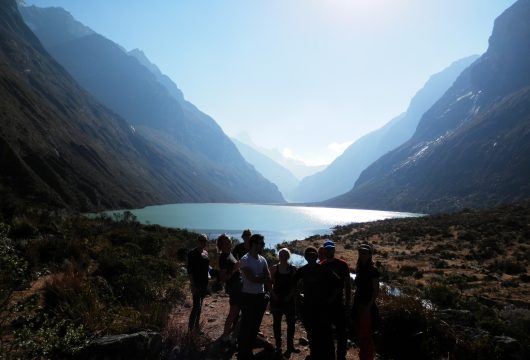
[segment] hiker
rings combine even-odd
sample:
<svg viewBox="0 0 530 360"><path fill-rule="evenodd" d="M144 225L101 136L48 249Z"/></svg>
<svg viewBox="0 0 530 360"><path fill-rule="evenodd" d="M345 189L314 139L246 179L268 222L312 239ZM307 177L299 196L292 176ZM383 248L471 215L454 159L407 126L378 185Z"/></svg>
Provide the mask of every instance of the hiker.
<svg viewBox="0 0 530 360"><path fill-rule="evenodd" d="M375 301L379 291L379 273L372 260L373 248L368 244L361 244L358 249L358 259L356 267L356 273L355 282L356 288L352 311L352 321L354 325L354 329L359 342L359 356L360 360L374 360L374 351L373 335L374 327L378 321L379 316L379 312Z"/></svg>
<svg viewBox="0 0 530 360"><path fill-rule="evenodd" d="M294 276L296 272L296 268L292 265L288 263L291 255L290 251L286 248L281 248L278 253L279 262L271 268L272 287L271 296L271 302L270 307L273 318L273 328L277 353L281 355L282 349L281 324L283 314L285 315L287 326L287 345L286 354L297 353L301 351L294 347L295 317L295 301L296 287L294 281Z"/></svg>
<svg viewBox="0 0 530 360"><path fill-rule="evenodd" d="M329 269L335 278L333 283L336 288L336 296L330 308L330 320L335 328L337 341L336 352L336 360L345 360L347 351L347 336L346 329L351 303L351 280L349 268L346 262L335 257L335 243L331 240L326 240L323 245L326 255L326 259L320 264L325 268Z"/></svg>
<svg viewBox="0 0 530 360"><path fill-rule="evenodd" d="M336 288L331 285L333 281L333 277L329 270L318 264L317 261L318 254L316 248L312 247L305 248L304 254L307 264L298 269L295 275L295 283L300 285L301 293L299 294L300 298L301 310L303 324L306 330L309 343L310 353L309 358L317 360L331 360L335 359L331 329L331 324L329 316L331 303L336 296Z"/></svg>
<svg viewBox="0 0 530 360"><path fill-rule="evenodd" d="M197 247L193 249L188 253L187 260L187 271L189 278L192 295L193 303L192 309L189 318L188 329L189 331L198 330L202 304L207 292L209 276L209 261L208 252L206 248L208 240L206 234L200 234L197 239Z"/></svg>
<svg viewBox="0 0 530 360"><path fill-rule="evenodd" d="M247 229L242 232L241 238L243 239L243 243L240 243L235 246L232 252L238 261L239 260L249 251L250 245L250 238L252 235L251 230Z"/></svg>
<svg viewBox="0 0 530 360"><path fill-rule="evenodd" d="M217 240L217 244L218 248L221 252L219 259L219 278L221 282L225 284L225 290L229 296L229 312L225 321L223 333L221 337L221 340L226 343L231 341L235 342L234 336L236 335L236 330L239 318L241 291L242 286L238 261L231 252L231 239L225 234L221 234Z"/></svg>
<svg viewBox="0 0 530 360"><path fill-rule="evenodd" d="M322 246L321 245L318 249L318 261L321 265L326 259L326 251L324 247Z"/></svg>
<svg viewBox="0 0 530 360"><path fill-rule="evenodd" d="M270 288L271 280L270 273L266 259L259 254L263 249L265 245L264 237L259 234L255 234L250 237L249 242L250 247L248 253L240 259L240 270L242 274L243 284L241 298L241 309L242 315L238 340L238 360L253 358L252 351L253 345L256 340L264 313L268 302L268 297L265 290Z"/></svg>

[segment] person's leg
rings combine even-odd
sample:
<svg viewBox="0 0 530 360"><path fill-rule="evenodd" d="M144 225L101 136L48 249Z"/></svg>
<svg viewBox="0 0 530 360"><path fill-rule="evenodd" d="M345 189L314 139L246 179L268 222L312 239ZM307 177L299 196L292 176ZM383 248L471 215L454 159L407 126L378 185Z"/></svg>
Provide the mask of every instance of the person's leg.
<svg viewBox="0 0 530 360"><path fill-rule="evenodd" d="M236 328L238 320L240 308L238 306L232 305L231 305L224 325L224 329L223 336L227 336L234 332Z"/></svg>
<svg viewBox="0 0 530 360"><path fill-rule="evenodd" d="M243 293L241 296L241 314L240 329L238 337L238 359L242 360L250 358L252 354L251 351L252 347L252 343L250 339L250 333L252 326L252 318L253 316L252 311L253 303L252 299L252 295Z"/></svg>
<svg viewBox="0 0 530 360"><path fill-rule="evenodd" d="M358 334L359 338L359 349L360 347L359 356L359 360L373 360L375 353L373 339L372 319L370 313L360 315L359 324L359 330Z"/></svg>
<svg viewBox="0 0 530 360"><path fill-rule="evenodd" d="M344 306L338 306L333 308L333 322L335 326L336 332L337 343L336 350L336 360L345 360L346 356L347 348L346 320L345 315Z"/></svg>
<svg viewBox="0 0 530 360"><path fill-rule="evenodd" d="M327 355L332 352L329 349L329 343L326 339L331 338L330 330L322 328L323 324L321 311L318 307L308 306L303 309L303 323L307 333L309 344L311 359L328 360L329 358Z"/></svg>
<svg viewBox="0 0 530 360"><path fill-rule="evenodd" d="M276 349L280 349L281 350L282 343L281 334L281 328L282 312L277 309L274 309L276 310L272 313L273 319L273 329L275 341Z"/></svg>
<svg viewBox="0 0 530 360"><path fill-rule="evenodd" d="M251 344L255 343L261 324L262 320L267 304L264 294L258 294L254 296L254 303L252 316L251 339Z"/></svg>
<svg viewBox="0 0 530 360"><path fill-rule="evenodd" d="M198 328L202 305L203 299L204 299L204 295L201 289L196 289L196 290L192 297L193 302L192 309L190 313L189 321L188 326L189 331L191 331Z"/></svg>
<svg viewBox="0 0 530 360"><path fill-rule="evenodd" d="M294 303L290 304L287 304L285 313L286 317L287 327L287 347L288 351L297 351L297 350L294 345L295 323L295 310Z"/></svg>
<svg viewBox="0 0 530 360"><path fill-rule="evenodd" d="M331 313L328 311L324 311L323 312L321 308L316 318L318 323L317 328L317 336L319 340L320 354L320 358L324 360L335 360L335 350L332 333L331 318Z"/></svg>

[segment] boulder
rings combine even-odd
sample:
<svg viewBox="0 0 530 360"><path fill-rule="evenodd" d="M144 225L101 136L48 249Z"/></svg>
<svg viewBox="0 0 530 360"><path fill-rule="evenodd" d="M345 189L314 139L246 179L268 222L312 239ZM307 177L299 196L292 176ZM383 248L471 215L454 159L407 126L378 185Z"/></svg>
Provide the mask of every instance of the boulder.
<svg viewBox="0 0 530 360"><path fill-rule="evenodd" d="M94 340L83 350L78 358L84 360L125 360L156 359L160 358L161 353L163 349L163 341L160 333L143 331L138 333L130 334L110 335Z"/></svg>

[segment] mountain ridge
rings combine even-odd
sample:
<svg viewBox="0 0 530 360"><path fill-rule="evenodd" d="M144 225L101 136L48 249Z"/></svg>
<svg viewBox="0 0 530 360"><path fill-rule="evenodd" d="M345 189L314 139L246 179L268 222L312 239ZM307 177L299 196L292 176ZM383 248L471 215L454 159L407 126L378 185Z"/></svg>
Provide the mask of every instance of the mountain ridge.
<svg viewBox="0 0 530 360"><path fill-rule="evenodd" d="M257 171L261 173L265 178L269 179L272 183L276 184L284 196L300 182L296 178L289 170L267 156L242 142L236 139L232 138L233 143L235 144L239 151L246 160L255 167Z"/></svg>
<svg viewBox="0 0 530 360"><path fill-rule="evenodd" d="M519 0L496 19L488 49L476 62L464 71L442 98L424 114L413 137L403 145L382 157L363 172L351 192L325 202L329 206L363 207L422 212L454 211L468 207L482 208L530 198L530 147L530 94L528 90L530 80L530 0Z"/></svg>
<svg viewBox="0 0 530 360"><path fill-rule="evenodd" d="M322 201L344 193L352 189L361 172L385 153L394 149L406 141L413 135L422 114L439 99L455 80L460 72L479 57L473 55L454 62L439 72L431 76L419 91L414 96L405 112L395 117L382 127L363 136L348 147L345 151L323 170L302 180L296 189L288 193L288 197L296 201L303 201L307 202Z"/></svg>
<svg viewBox="0 0 530 360"><path fill-rule="evenodd" d="M104 105L128 121L141 136L148 139L152 143L160 138L160 133L165 133L173 138L175 144L168 146L166 137L163 144L153 144L160 151L172 151L166 155L174 158L176 164L187 164L176 168L184 176L200 176L205 183L210 183L212 189L228 196L228 202L252 202L283 203L284 199L276 187L253 169L241 156L235 146L213 119L200 111L181 96L181 92L168 90L169 77L166 84L162 84L156 74L136 57L131 55L116 43L96 33L92 33L81 37L72 36L63 42L52 38L42 39L50 42L43 44L54 58L73 76L76 81L98 99ZM21 11L24 17L31 18L37 37L41 33L50 34L49 27L58 28L62 22L66 32L71 17L64 9L61 13L54 9L55 18L53 24L49 24L51 15L43 18L42 13L46 13L46 9L35 10L35 7L22 7Z"/></svg>

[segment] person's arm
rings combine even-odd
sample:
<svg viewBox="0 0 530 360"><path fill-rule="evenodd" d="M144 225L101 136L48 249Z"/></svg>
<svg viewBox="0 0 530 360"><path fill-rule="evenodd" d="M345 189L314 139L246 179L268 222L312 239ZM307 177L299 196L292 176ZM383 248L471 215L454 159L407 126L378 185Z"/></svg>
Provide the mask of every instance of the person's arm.
<svg viewBox="0 0 530 360"><path fill-rule="evenodd" d="M272 280L271 273L269 270L268 264L266 260L263 257L264 265L264 270L263 268L264 276L264 284L267 291L271 291L272 289Z"/></svg>
<svg viewBox="0 0 530 360"><path fill-rule="evenodd" d="M231 274L231 273L227 265L225 260L221 258L219 262L219 281L223 283L224 283L230 278Z"/></svg>
<svg viewBox="0 0 530 360"><path fill-rule="evenodd" d="M345 304L347 309L349 309L351 304L351 280L349 268L346 264L345 269L346 269L344 289L345 293Z"/></svg>
<svg viewBox="0 0 530 360"><path fill-rule="evenodd" d="M379 292L379 279L376 277L372 279L372 287L373 291L372 292L372 296L368 303L368 306L370 309L373 304L374 304Z"/></svg>
<svg viewBox="0 0 530 360"><path fill-rule="evenodd" d="M271 279L273 279L275 278L275 274L278 270L279 264L276 264L271 267L270 272ZM271 295L274 300L278 300L278 296L272 287L272 283L270 289L267 289L270 291Z"/></svg>
<svg viewBox="0 0 530 360"><path fill-rule="evenodd" d="M187 259L188 257L187 266L187 271L190 284L190 288L193 295L194 292L195 294L196 288L193 277L194 266L193 251L190 251L188 254Z"/></svg>

